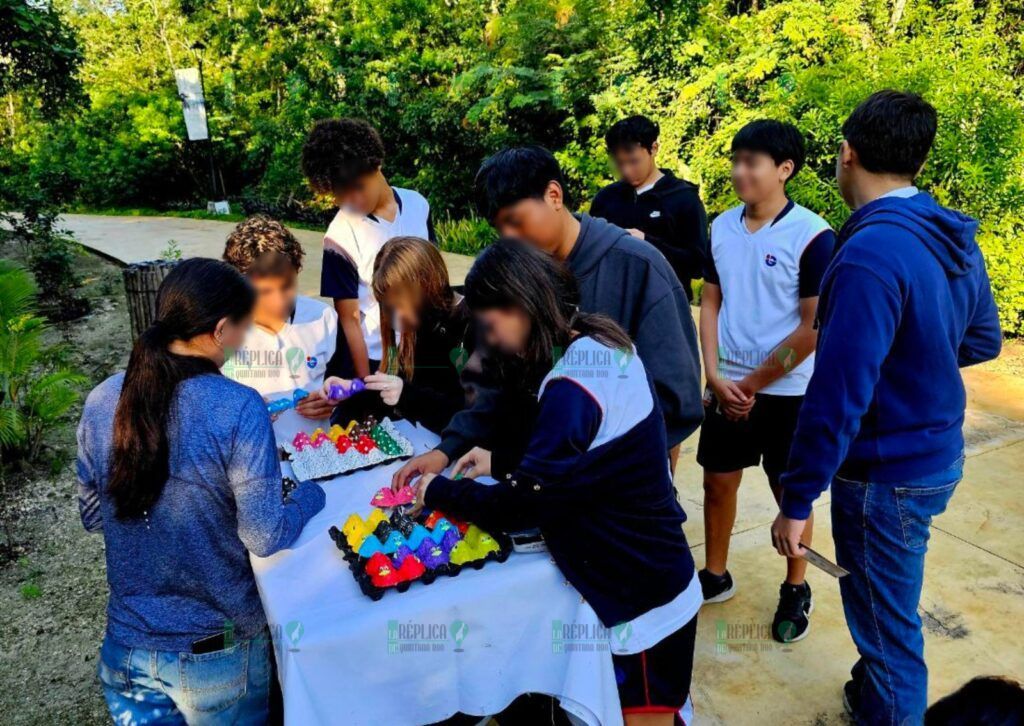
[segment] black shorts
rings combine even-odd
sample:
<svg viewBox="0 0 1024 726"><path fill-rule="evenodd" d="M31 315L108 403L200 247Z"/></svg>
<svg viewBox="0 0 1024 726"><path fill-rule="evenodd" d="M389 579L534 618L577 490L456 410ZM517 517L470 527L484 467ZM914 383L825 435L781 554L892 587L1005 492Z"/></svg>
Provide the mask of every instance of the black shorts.
<svg viewBox="0 0 1024 726"><path fill-rule="evenodd" d="M689 696L692 674L697 618L696 614L686 625L648 649L637 654L612 656L623 714L656 713L676 713L683 707Z"/></svg>
<svg viewBox="0 0 1024 726"><path fill-rule="evenodd" d="M731 472L762 464L772 486L776 486L780 476L786 468L803 396L784 396L768 394L756 394L756 400L747 420L731 421L719 410L717 399L712 396L711 403L705 410L705 418L701 428L696 461L707 471L718 473Z"/></svg>

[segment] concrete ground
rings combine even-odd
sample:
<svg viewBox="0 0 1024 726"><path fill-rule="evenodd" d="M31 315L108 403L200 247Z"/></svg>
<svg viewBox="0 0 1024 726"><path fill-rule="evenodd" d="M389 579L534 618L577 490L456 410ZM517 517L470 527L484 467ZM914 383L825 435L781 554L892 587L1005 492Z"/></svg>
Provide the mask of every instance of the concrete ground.
<svg viewBox="0 0 1024 726"><path fill-rule="evenodd" d="M966 429L968 452L965 476L947 512L934 522L921 607L930 672L929 700L935 700L975 676L997 674L1024 680L1024 636L1018 624L1024 614L1024 504L1019 490L1024 472L1024 381L1020 368L995 362L964 371L969 401ZM700 724L844 724L840 691L856 655L843 619L836 581L811 567L809 578L817 600L809 638L788 647L773 642L768 632L785 566L769 545L769 526L777 512L764 475L759 469L746 472L731 551L730 570L738 584L738 595L727 603L705 607L700 616L693 694ZM127 262L155 258L174 238L185 255L219 256L231 224L191 219L68 215L63 221L84 245ZM701 472L695 461L696 438L686 441L675 481L690 518L685 528L699 566L703 563L703 541ZM318 292L320 234L296 230L307 251L307 266L301 277L302 291L314 295ZM833 557L826 494L818 504L814 547L827 556ZM472 259L446 254L453 281L461 283Z"/></svg>

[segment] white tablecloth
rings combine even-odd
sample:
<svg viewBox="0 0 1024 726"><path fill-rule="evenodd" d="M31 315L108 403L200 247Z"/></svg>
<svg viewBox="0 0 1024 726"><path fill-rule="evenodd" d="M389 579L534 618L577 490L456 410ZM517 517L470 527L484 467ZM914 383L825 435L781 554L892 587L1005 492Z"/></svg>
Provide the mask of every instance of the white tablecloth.
<svg viewBox="0 0 1024 726"><path fill-rule="evenodd" d="M482 716L499 712L518 695L529 692L555 695L567 711L587 724L621 725L622 721L611 657L607 645L599 640L600 624L592 609L565 580L547 554L513 554L506 563L489 562L481 571L467 569L454 578L442 578L429 585L414 583L406 593L389 592L375 603L361 593L348 567L327 532L331 525L340 526L351 511L367 516L371 494L388 483L399 462L332 480L323 485L328 497L325 509L310 522L293 548L268 558L251 559L274 638L288 724L422 724L441 720L459 712ZM403 421L396 424L421 453L436 444L437 436ZM569 641L556 637L556 632L571 635Z"/></svg>

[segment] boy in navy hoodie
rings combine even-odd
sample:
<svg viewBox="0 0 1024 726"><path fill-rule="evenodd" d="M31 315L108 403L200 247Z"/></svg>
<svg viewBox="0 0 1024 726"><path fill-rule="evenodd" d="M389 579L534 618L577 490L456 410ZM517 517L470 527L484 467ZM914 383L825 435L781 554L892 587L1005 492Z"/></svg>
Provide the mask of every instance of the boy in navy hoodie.
<svg viewBox="0 0 1024 726"><path fill-rule="evenodd" d="M860 656L845 687L844 702L858 723L921 723L926 708L927 678L918 608L931 518L943 512L962 474L965 392L959 368L996 358L1001 348L1001 332L983 257L975 240L977 221L940 205L912 185L935 138L936 110L917 95L882 90L861 103L845 122L837 166L837 185L853 213L840 232L837 253L823 279L818 308L820 325L815 369L803 403L783 487L782 510L772 528L772 540L781 555L799 555L801 535L815 499L832 484L832 525L838 563L851 573L839 581L846 619Z"/></svg>

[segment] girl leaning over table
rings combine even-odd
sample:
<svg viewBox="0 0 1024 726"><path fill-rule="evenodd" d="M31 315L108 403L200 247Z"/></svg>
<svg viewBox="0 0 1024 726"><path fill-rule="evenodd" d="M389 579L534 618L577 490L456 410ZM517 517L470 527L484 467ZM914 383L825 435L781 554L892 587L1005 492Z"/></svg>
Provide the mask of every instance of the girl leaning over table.
<svg viewBox="0 0 1024 726"><path fill-rule="evenodd" d="M267 625L248 555L267 556L292 544L308 520L324 506L324 492L316 483L302 483L283 502L280 470L271 425L263 400L255 390L219 375L226 349L238 348L251 321L254 292L243 276L224 262L193 258L180 264L166 277L158 293L156 319L135 344L126 371L108 378L88 395L78 432L79 507L86 530L103 532L109 589L106 630L98 670L108 707L115 723L265 723L269 716L271 666Z"/></svg>
<svg viewBox="0 0 1024 726"><path fill-rule="evenodd" d="M539 526L555 563L593 608L608 631L626 724L671 724L676 718L691 722L689 694L697 613L703 598L682 527L685 515L677 500L664 454L667 447L663 418L646 371L626 333L608 317L577 312L574 278L563 266L546 255L516 241L502 240L481 253L466 279L465 301L488 343L501 351L507 375L539 380L539 412L525 456L515 470L493 485L426 474L417 482L418 505L509 532ZM490 475L491 452L477 448L458 461L453 473L476 477Z"/></svg>

